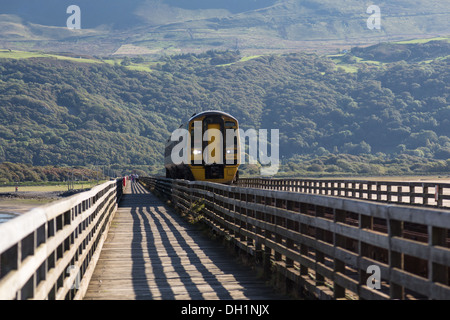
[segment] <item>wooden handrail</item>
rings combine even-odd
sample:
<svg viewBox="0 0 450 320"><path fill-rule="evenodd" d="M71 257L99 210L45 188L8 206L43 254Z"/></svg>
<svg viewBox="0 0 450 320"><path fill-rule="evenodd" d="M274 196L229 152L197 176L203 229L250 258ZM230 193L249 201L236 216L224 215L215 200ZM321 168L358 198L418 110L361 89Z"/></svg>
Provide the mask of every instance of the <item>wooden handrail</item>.
<svg viewBox="0 0 450 320"><path fill-rule="evenodd" d="M160 180L154 177L153 186L170 184L171 194L166 193L178 209L188 212L194 203L202 202L204 206L202 212L204 223L246 252L267 263L265 268L275 267L277 272L319 298L338 299L344 298L357 299L404 299L408 297L432 299L450 299L449 269L450 265L449 233L450 227L450 211L445 209L385 203L320 194L309 194L290 191L272 190L280 187L281 181L271 183L268 190L263 188L267 181L257 181L258 188L246 187L254 181L246 181L244 186L230 186L205 182L193 182L182 180ZM372 265L380 269L381 285L380 290L369 287L366 282L369 276L368 271ZM305 186L317 190L329 190L330 186L312 181L303 181ZM293 186L284 181L282 187L292 190ZM359 190L360 183L351 189ZM376 185L370 190L377 191Z"/></svg>
<svg viewBox="0 0 450 320"><path fill-rule="evenodd" d="M122 194L122 178L95 187L88 191L73 196L32 210L7 222L0 225L0 299L81 299L85 292L112 218L117 208L117 204Z"/></svg>
<svg viewBox="0 0 450 320"><path fill-rule="evenodd" d="M306 193L327 195L343 197L364 199L372 201L406 204L424 206L443 208L450 208L450 184L437 182L407 182L385 181L351 180L324 180L302 179L275 179L253 178L240 178L237 183L238 186L254 188L289 191Z"/></svg>

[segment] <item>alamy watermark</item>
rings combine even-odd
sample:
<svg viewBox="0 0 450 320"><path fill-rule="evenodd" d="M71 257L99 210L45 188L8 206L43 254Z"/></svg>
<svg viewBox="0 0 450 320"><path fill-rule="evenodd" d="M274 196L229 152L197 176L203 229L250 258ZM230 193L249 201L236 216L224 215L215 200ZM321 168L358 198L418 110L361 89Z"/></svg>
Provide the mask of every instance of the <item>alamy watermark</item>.
<svg viewBox="0 0 450 320"><path fill-rule="evenodd" d="M81 29L81 10L79 6L75 5L70 5L65 12L68 14L72 14L68 18L66 24L68 29L74 30L75 29ZM365 12L371 16L367 20L367 28L371 30L375 29L380 30L381 28L381 10L379 6L375 5L370 5Z"/></svg>
<svg viewBox="0 0 450 320"><path fill-rule="evenodd" d="M225 129L225 139L220 129L208 129L202 134L202 121L195 121L194 125L193 136L188 130L180 128L174 131L171 136L171 141L178 142L173 148L171 154L171 159L173 163L177 165L185 163L204 164L223 164L230 165L235 164L235 154L238 154L239 164L261 164L260 174L263 176L273 176L278 172L279 166L279 129L270 129L270 157L269 154L269 138L267 129L261 129L257 131L254 129L249 129L245 131L242 129ZM237 146L236 143L238 135L240 140L239 146L239 150L235 150ZM248 137L248 157L246 157L246 142ZM203 149L203 142L209 142L207 146ZM225 143L225 152L223 152L224 141ZM193 138L193 145L191 142Z"/></svg>
<svg viewBox="0 0 450 320"><path fill-rule="evenodd" d="M371 289L377 289L377 290L381 289L381 271L379 266L375 265L370 265L367 269L366 273L371 274L368 278L366 282L367 287Z"/></svg>
<svg viewBox="0 0 450 320"><path fill-rule="evenodd" d="M77 29L81 29L81 10L79 6L75 5L71 5L67 8L66 13L72 15L68 17L68 18L66 22L67 28L72 30Z"/></svg>
<svg viewBox="0 0 450 320"><path fill-rule="evenodd" d="M69 276L73 276L71 275L75 274L75 278L73 283L70 289L72 290L76 289L76 290L80 289L81 279L80 268L74 265L71 265L67 267L66 272Z"/></svg>
<svg viewBox="0 0 450 320"><path fill-rule="evenodd" d="M371 30L376 29L381 29L381 10L379 6L375 5L372 5L367 8L366 12L367 14L371 14L367 21L367 28Z"/></svg>

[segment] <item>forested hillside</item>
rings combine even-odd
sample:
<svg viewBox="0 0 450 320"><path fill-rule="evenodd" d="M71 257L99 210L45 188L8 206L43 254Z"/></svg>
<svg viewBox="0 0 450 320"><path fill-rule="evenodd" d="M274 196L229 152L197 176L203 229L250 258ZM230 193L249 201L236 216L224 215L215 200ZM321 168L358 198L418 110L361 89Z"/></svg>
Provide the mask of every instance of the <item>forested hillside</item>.
<svg viewBox="0 0 450 320"><path fill-rule="evenodd" d="M25 164L18 164L6 162L0 164L0 184L3 184L13 182L38 182L78 180L82 181L98 179L103 179L103 172L80 167L78 168L61 167L51 166L33 166Z"/></svg>
<svg viewBox="0 0 450 320"><path fill-rule="evenodd" d="M120 64L112 65L104 63L80 63L50 59L0 60L0 163L5 161L38 165L73 165L80 166L114 164L123 168L139 168L150 173L161 172L163 146L170 133L195 112L211 109L223 110L236 116L244 129L279 129L281 134L280 149L283 175L306 174L397 174L450 171L450 153L449 58L445 57L426 62L356 63L357 72L347 72L330 59L312 54L269 55L242 59L237 52L209 52L198 55L190 54L167 57L151 65L152 72L133 71ZM247 166L246 173L257 172L253 166Z"/></svg>

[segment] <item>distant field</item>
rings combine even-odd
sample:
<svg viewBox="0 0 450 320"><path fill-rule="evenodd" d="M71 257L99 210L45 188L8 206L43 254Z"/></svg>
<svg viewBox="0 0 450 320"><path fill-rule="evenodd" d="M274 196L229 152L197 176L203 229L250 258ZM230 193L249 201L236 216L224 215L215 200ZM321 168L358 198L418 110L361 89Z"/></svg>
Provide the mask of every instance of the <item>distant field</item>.
<svg viewBox="0 0 450 320"><path fill-rule="evenodd" d="M63 191L67 191L68 189L67 185L59 185L55 186L20 186L18 190L20 191L18 192L50 192ZM0 187L0 193L6 193L15 192L15 187L11 187L7 186L9 187ZM77 187L74 188L77 189ZM81 190L81 185L80 188Z"/></svg>
<svg viewBox="0 0 450 320"><path fill-rule="evenodd" d="M329 54L325 56L332 60L336 64L336 68L342 68L345 72L350 73L357 73L361 64L365 64L379 67L383 67L387 64L381 61L373 60L368 60L351 53L350 54L342 53L336 54ZM423 44L427 43L431 41L450 41L450 37L434 37L436 38L420 39L414 39L403 41L392 42L392 44L402 45L411 44ZM420 61L420 63L425 64L430 63L434 61L447 59L450 55L446 55L448 56L436 57L431 59Z"/></svg>
<svg viewBox="0 0 450 320"><path fill-rule="evenodd" d="M68 190L67 184L62 184L58 185L27 186L19 186L18 197L0 197L0 224L12 218L16 215L25 213L36 207L38 207L57 200L58 199L53 192L63 192ZM94 181L92 182L75 184L74 187L75 190L90 188L98 184ZM0 188L0 193L15 193L15 186L4 186Z"/></svg>
<svg viewBox="0 0 450 320"><path fill-rule="evenodd" d="M103 63L99 60L82 58L78 58L66 56L52 54L48 54L40 52L33 52L21 51L11 50L13 51L5 50L0 50L0 58L14 59L18 59L41 58L54 58L62 60L66 60L78 62L89 63Z"/></svg>
<svg viewBox="0 0 450 320"><path fill-rule="evenodd" d="M152 70L148 65L138 64L132 64L128 66L125 67L131 70L141 71L148 72L152 72Z"/></svg>
<svg viewBox="0 0 450 320"><path fill-rule="evenodd" d="M263 55L254 55L252 56L248 56L244 57L239 61L243 62L258 58L262 56Z"/></svg>
<svg viewBox="0 0 450 320"><path fill-rule="evenodd" d="M338 68L342 68L345 72L350 73L357 73L358 71L358 67L356 66L345 64L338 63L336 66Z"/></svg>
<svg viewBox="0 0 450 320"><path fill-rule="evenodd" d="M20 51L12 50L14 51L4 50L0 50L0 58L11 59L18 59L41 58L55 58L60 60L64 60L82 63L95 63L99 64L102 63L106 63L110 65L120 64L123 59L110 59L100 60L83 58L79 58L60 55L54 54L48 54L40 52L34 52ZM128 69L137 71L152 72L151 65L155 63L146 62L141 64L133 63L125 67Z"/></svg>
<svg viewBox="0 0 450 320"><path fill-rule="evenodd" d="M244 62L261 57L262 56L264 55L253 55L251 56L245 56L243 57L238 61L226 64L218 65L216 66L219 67L223 67L232 65L238 62Z"/></svg>
<svg viewBox="0 0 450 320"><path fill-rule="evenodd" d="M345 55L343 54L335 54L333 55L327 55L327 57L331 59L336 65L336 69L341 68L347 73L357 73L358 71L358 66L355 64L350 64L342 62L341 58Z"/></svg>
<svg viewBox="0 0 450 320"><path fill-rule="evenodd" d="M403 41L394 42L396 43L399 44L421 44L426 43L432 41L450 41L450 37L434 37L436 38L420 39L415 39Z"/></svg>
<svg viewBox="0 0 450 320"><path fill-rule="evenodd" d="M22 192L60 192L69 190L67 184L61 184L59 185L53 185L31 186L19 186L19 190L18 188L19 193ZM89 188L91 188L97 184L96 180L95 182L91 182L82 184L75 184L74 187L75 190ZM0 189L0 193L6 193L15 192L15 186L1 186Z"/></svg>
<svg viewBox="0 0 450 320"><path fill-rule="evenodd" d="M45 57L45 55L37 52L32 52L18 51L0 50L0 58L17 59L25 59L39 57Z"/></svg>

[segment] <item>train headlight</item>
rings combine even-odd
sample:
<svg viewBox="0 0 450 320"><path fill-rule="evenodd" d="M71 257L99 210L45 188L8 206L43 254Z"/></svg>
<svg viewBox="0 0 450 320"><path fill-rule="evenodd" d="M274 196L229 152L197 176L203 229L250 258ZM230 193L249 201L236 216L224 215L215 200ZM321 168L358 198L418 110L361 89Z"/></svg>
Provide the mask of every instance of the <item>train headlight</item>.
<svg viewBox="0 0 450 320"><path fill-rule="evenodd" d="M200 155L201 154L201 150L197 149L195 149L191 152L195 155Z"/></svg>
<svg viewBox="0 0 450 320"><path fill-rule="evenodd" d="M230 154L234 151L232 150L227 150L226 153L228 154Z"/></svg>

